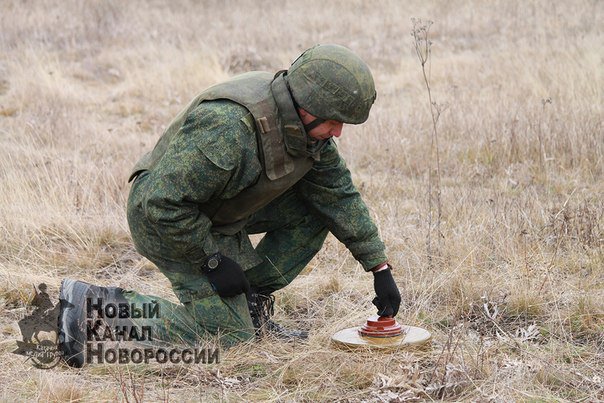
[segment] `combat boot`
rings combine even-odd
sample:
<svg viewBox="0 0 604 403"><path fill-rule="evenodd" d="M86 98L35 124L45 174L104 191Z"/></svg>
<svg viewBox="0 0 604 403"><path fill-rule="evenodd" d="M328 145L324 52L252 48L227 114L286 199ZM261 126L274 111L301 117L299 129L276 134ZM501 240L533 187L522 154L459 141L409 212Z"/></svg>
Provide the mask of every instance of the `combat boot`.
<svg viewBox="0 0 604 403"><path fill-rule="evenodd" d="M288 329L270 319L274 313L274 304L275 298L272 294L266 295L252 292L248 298L248 306L257 337L261 337L267 335L271 335L286 341L301 340L308 338L308 332L302 330Z"/></svg>
<svg viewBox="0 0 604 403"><path fill-rule="evenodd" d="M113 287L102 287L96 286L80 281L69 279L64 279L61 284L59 296L60 310L58 321L58 341L59 349L68 365L79 368L83 366L85 361L85 352L87 341L87 300L89 297L94 305L102 298L104 303L115 303L125 302L121 288Z"/></svg>

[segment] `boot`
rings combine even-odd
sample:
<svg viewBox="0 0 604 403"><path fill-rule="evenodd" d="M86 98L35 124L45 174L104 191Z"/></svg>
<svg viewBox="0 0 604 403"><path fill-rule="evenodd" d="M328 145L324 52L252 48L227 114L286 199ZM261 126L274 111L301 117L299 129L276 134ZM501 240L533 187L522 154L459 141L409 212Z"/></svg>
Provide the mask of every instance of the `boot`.
<svg viewBox="0 0 604 403"><path fill-rule="evenodd" d="M86 348L87 338L87 298L91 298L94 304L101 297L105 303L116 303L125 302L121 288L113 287L102 287L96 286L80 281L69 279L64 279L61 284L59 296L59 302L61 307L58 319L58 340L59 350L62 351L64 360L71 366L79 368L83 366L85 361L85 356L84 352Z"/></svg>
<svg viewBox="0 0 604 403"><path fill-rule="evenodd" d="M256 335L259 337L266 335L272 335L280 339L288 341L307 339L309 335L307 331L291 329L287 329L270 319L274 312L274 304L275 298L272 294L266 295L252 292L248 298L248 306L254 327L256 330Z"/></svg>

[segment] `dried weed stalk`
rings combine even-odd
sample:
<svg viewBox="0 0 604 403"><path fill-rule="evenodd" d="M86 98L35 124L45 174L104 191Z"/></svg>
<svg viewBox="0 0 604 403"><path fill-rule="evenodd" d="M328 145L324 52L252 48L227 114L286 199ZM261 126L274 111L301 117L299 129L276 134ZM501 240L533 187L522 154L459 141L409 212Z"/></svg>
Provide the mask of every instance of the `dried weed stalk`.
<svg viewBox="0 0 604 403"><path fill-rule="evenodd" d="M412 32L414 50L421 65L422 75L428 98L432 125L428 174L428 229L426 242L428 265L430 268L434 266L433 258L435 254L439 258L442 253L443 241L444 237L441 230L442 209L441 196L441 175L438 124L439 119L446 106L439 104L433 100L431 84L431 49L432 43L429 37L429 32L433 22L412 18L413 27ZM433 249L433 231L438 239L436 252Z"/></svg>

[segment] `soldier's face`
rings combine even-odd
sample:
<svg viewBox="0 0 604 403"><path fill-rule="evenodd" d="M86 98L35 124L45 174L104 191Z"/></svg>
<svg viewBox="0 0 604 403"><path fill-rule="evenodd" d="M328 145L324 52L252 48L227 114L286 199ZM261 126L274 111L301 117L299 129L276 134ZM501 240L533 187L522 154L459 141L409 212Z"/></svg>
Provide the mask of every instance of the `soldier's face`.
<svg viewBox="0 0 604 403"><path fill-rule="evenodd" d="M317 140L321 140L328 139L332 137L340 137L343 127L343 123L333 120L327 120L307 133L311 137ZM299 112L302 123L306 125L310 123L316 119L316 117L308 112L301 108L300 107Z"/></svg>

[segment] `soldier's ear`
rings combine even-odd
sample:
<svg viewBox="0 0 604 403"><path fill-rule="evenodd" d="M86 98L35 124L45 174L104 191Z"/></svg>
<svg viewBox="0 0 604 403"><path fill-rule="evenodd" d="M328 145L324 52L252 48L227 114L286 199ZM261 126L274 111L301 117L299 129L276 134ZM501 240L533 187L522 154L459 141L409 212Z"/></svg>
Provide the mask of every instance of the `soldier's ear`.
<svg viewBox="0 0 604 403"><path fill-rule="evenodd" d="M298 114L299 112L300 117L304 118L309 115L309 112L308 112L302 108L299 107L298 110Z"/></svg>

